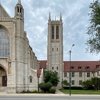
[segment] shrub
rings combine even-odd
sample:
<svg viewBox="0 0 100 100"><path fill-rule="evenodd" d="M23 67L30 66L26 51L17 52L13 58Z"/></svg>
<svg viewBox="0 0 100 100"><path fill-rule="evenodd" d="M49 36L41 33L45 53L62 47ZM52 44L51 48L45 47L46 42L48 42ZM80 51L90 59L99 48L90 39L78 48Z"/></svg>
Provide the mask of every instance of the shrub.
<svg viewBox="0 0 100 100"><path fill-rule="evenodd" d="M41 83L39 84L39 88L45 92L49 92L49 89L52 87L52 83L48 82L46 83Z"/></svg>
<svg viewBox="0 0 100 100"><path fill-rule="evenodd" d="M76 86L72 86L71 89L74 90L83 90L83 88L81 87ZM69 87L62 87L65 89L69 89Z"/></svg>
<svg viewBox="0 0 100 100"><path fill-rule="evenodd" d="M24 90L20 93L26 93L26 91Z"/></svg>
<svg viewBox="0 0 100 100"><path fill-rule="evenodd" d="M35 90L31 93L39 93L37 92L39 91Z"/></svg>
<svg viewBox="0 0 100 100"><path fill-rule="evenodd" d="M50 89L49 90L50 93L55 93L56 91L56 89L54 88L52 88Z"/></svg>
<svg viewBox="0 0 100 100"><path fill-rule="evenodd" d="M20 93L29 93L32 92L28 90L26 91L24 90Z"/></svg>
<svg viewBox="0 0 100 100"><path fill-rule="evenodd" d="M63 80L62 83L63 84L66 86L69 86L69 84L67 80Z"/></svg>
<svg viewBox="0 0 100 100"><path fill-rule="evenodd" d="M26 93L30 93L30 91L28 89Z"/></svg>

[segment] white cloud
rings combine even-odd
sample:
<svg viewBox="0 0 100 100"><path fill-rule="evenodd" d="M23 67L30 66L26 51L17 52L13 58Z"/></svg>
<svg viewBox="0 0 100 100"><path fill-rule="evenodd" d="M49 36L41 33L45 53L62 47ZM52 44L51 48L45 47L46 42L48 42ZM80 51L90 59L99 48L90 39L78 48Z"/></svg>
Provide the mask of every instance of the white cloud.
<svg viewBox="0 0 100 100"><path fill-rule="evenodd" d="M73 44L74 42L75 46L73 49L72 60L99 60L99 55L93 55L89 53L86 53L86 46L85 44L88 37L86 34L86 30L88 25L89 25L89 18L88 14L89 10L89 4L94 0L21 0L24 9L25 21L25 31L27 31L27 35L29 39L29 42L33 49L38 59L47 59L47 39L48 25L48 16L50 11L51 13L52 19L55 19L55 15L58 20L60 16L60 12L62 13L63 23L63 27L64 47L64 60L69 60L69 56L68 52L70 49L72 44ZM18 0L2 0L2 4L7 11L11 16L14 16L14 8Z"/></svg>

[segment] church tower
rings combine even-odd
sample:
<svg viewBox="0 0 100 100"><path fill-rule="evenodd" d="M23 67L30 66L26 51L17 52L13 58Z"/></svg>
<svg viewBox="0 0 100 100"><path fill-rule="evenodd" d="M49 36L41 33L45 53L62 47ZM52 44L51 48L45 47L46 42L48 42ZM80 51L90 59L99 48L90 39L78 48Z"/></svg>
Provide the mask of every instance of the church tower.
<svg viewBox="0 0 100 100"><path fill-rule="evenodd" d="M40 67L38 60L33 51L31 46L29 44L29 40L28 40L26 31L24 31L24 11L23 7L21 3L21 0L18 0L17 4L15 6L15 12L14 17L10 17L6 10L5 10L1 4L0 5L0 91L10 93L15 93L30 90L30 91L37 90L38 88L37 69L39 69L39 65ZM42 74L40 76L40 82L42 82ZM42 73L42 71L40 72Z"/></svg>
<svg viewBox="0 0 100 100"><path fill-rule="evenodd" d="M22 18L23 21L24 15L24 10L22 5L21 4L21 0L18 0L18 3L16 4L15 11L15 17L18 18L18 17Z"/></svg>
<svg viewBox="0 0 100 100"><path fill-rule="evenodd" d="M25 41L24 26L24 10L22 5L21 4L21 0L18 0L18 2L15 7L15 17L14 15L15 23L15 45L16 51L15 49L16 54L15 58L16 64L16 90L17 88L16 92L19 92L23 90L25 82L24 74L26 73L24 73L25 65L24 61L25 59L25 50L22 49L25 48L25 44L24 46Z"/></svg>
<svg viewBox="0 0 100 100"><path fill-rule="evenodd" d="M47 52L47 69L50 70L57 72L57 74L59 78L60 81L58 85L58 88L61 88L62 87L61 83L63 79L63 29L62 16L60 12L60 19L58 20L54 19L56 20L51 20L51 16L49 12L48 28L48 37Z"/></svg>

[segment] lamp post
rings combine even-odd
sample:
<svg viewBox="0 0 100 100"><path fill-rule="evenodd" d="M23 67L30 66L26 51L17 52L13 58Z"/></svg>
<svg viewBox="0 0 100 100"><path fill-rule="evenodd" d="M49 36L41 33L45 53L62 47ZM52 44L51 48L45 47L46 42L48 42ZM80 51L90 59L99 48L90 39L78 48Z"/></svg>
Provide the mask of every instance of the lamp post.
<svg viewBox="0 0 100 100"><path fill-rule="evenodd" d="M71 97L71 57L72 47L76 44L73 44L69 52L70 59L68 60L70 60L69 73L69 94Z"/></svg>
<svg viewBox="0 0 100 100"><path fill-rule="evenodd" d="M39 91L39 81L40 73L39 72L41 71L37 70L37 74L38 82L38 93Z"/></svg>

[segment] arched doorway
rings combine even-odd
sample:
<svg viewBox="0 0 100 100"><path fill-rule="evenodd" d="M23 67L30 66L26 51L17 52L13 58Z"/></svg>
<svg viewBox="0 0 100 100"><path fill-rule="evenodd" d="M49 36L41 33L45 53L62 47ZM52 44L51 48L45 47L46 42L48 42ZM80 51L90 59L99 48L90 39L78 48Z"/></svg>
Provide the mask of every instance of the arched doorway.
<svg viewBox="0 0 100 100"><path fill-rule="evenodd" d="M7 75L5 69L0 66L0 87L8 86L7 85Z"/></svg>

